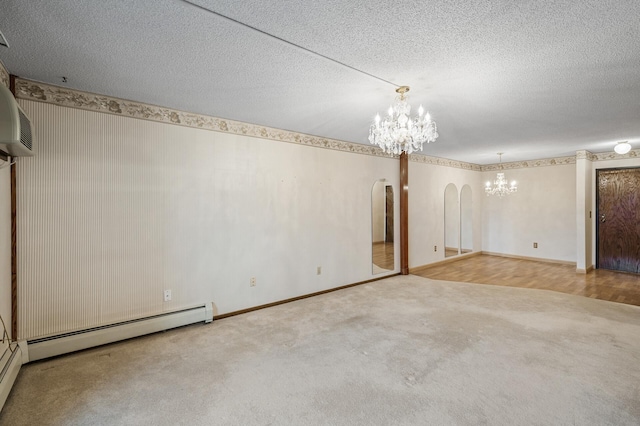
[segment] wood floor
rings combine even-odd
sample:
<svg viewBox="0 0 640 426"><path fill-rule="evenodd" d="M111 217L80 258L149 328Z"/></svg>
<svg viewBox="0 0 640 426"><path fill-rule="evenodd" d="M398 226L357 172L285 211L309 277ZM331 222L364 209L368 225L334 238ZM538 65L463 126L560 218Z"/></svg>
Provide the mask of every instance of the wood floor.
<svg viewBox="0 0 640 426"><path fill-rule="evenodd" d="M379 242L377 243L373 243L372 248L372 262L380 268L388 270L394 270L394 242Z"/></svg>
<svg viewBox="0 0 640 426"><path fill-rule="evenodd" d="M587 274L577 274L574 266L486 255L480 255L461 259L461 260L432 267L412 273L424 277L433 279L517 287L531 288L551 290L570 294L640 306L640 275L636 274L617 272L601 269L594 270Z"/></svg>

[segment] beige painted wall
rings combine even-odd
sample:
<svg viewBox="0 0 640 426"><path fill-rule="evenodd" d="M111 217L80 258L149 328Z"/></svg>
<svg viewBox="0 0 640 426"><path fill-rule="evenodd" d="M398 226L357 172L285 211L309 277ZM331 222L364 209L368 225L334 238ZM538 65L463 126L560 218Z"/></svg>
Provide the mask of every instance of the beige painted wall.
<svg viewBox="0 0 640 426"><path fill-rule="evenodd" d="M536 258L576 262L576 164L504 170L505 176L510 181L515 180L519 183L517 193L500 198L494 196L490 197L485 196L482 227L482 251ZM495 171L482 172L483 181L493 180L496 175ZM538 242L538 249L533 248L533 242Z"/></svg>

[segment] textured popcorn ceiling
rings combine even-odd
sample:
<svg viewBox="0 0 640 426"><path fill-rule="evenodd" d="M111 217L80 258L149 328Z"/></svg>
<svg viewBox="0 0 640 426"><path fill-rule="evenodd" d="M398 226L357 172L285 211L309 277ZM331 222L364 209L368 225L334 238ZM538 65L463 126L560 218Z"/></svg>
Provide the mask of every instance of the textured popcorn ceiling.
<svg viewBox="0 0 640 426"><path fill-rule="evenodd" d="M424 154L481 164L497 163L497 152L504 152L503 161L526 160L575 154L575 150L610 151L618 140L629 140L634 148L640 148L640 0L481 1L477 0L396 1L380 0L310 0L236 1L192 0L205 7L396 84L411 86L410 100L415 109L421 102L438 122L440 137L435 144L425 145ZM365 144L374 113L386 111L395 94L393 86L178 0L133 1L99 0L2 1L0 27L12 47L0 49L0 59L11 73L30 79L178 109Z"/></svg>

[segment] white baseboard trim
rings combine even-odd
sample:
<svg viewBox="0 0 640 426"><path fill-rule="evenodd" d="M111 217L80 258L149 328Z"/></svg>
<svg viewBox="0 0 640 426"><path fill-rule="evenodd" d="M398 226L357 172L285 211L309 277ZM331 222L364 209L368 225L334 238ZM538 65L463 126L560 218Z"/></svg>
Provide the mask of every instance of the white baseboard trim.
<svg viewBox="0 0 640 426"><path fill-rule="evenodd" d="M115 342L191 324L202 322L207 323L213 321L213 307L211 302L201 306L170 313L163 314L141 319L124 322L40 339L30 340L21 344L23 352L23 363L39 360Z"/></svg>
<svg viewBox="0 0 640 426"><path fill-rule="evenodd" d="M16 346L13 351L9 350L8 347L0 362L0 411L1 411L16 379L22 364L22 356L20 347Z"/></svg>

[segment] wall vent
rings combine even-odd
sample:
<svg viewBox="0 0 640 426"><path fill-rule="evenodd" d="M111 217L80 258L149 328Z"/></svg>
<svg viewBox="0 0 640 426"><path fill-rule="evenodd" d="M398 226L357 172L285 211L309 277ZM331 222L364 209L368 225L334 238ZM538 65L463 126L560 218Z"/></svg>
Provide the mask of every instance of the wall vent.
<svg viewBox="0 0 640 426"><path fill-rule="evenodd" d="M0 85L0 150L14 157L23 156L33 156L33 134L32 123L18 104L10 90L4 86Z"/></svg>

